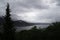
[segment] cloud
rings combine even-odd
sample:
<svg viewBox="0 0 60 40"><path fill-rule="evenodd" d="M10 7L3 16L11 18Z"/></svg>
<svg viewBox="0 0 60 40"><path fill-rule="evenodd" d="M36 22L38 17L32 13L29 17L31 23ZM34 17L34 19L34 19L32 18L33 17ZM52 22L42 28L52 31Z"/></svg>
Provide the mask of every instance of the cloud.
<svg viewBox="0 0 60 40"><path fill-rule="evenodd" d="M10 4L11 14L12 14L12 18L16 20L23 20L31 22L52 22L59 21L60 19L60 10L59 6L60 4L60 0L0 0L0 6L1 4L0 9L0 16L5 15L5 11L7 2Z"/></svg>
<svg viewBox="0 0 60 40"><path fill-rule="evenodd" d="M55 0L57 4L55 5L60 6L60 0Z"/></svg>

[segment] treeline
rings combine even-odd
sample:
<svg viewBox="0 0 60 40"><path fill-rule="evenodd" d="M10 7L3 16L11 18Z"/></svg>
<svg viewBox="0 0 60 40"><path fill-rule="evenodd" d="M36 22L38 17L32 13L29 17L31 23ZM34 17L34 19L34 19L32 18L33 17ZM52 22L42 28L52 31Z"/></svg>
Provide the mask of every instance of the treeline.
<svg viewBox="0 0 60 40"><path fill-rule="evenodd" d="M15 32L14 34L16 35L14 37L16 38L13 40L60 40L60 22L56 22L54 23L53 23L46 28L40 29L42 28L37 29L37 26L35 26L29 30L23 30L19 32ZM1 32L0 34L0 39L2 38L2 34L4 36ZM7 38L8 38L8 37L7 36ZM13 38L13 37L12 36L12 38Z"/></svg>
<svg viewBox="0 0 60 40"><path fill-rule="evenodd" d="M52 23L51 25L46 28L42 29L37 29L37 27L35 25L32 29L28 30L23 30L19 32L16 33L17 40L56 40L60 39L60 22L55 22L57 23Z"/></svg>

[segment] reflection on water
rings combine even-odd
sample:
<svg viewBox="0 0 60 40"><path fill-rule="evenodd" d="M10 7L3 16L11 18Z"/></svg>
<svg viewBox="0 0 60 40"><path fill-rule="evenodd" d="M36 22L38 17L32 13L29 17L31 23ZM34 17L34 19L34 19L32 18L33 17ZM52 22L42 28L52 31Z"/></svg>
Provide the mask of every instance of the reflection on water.
<svg viewBox="0 0 60 40"><path fill-rule="evenodd" d="M24 30L28 30L35 26L37 26L37 28L45 28L49 26L50 25L35 25L34 26L30 26L22 27L18 27L17 28L16 27L17 31Z"/></svg>

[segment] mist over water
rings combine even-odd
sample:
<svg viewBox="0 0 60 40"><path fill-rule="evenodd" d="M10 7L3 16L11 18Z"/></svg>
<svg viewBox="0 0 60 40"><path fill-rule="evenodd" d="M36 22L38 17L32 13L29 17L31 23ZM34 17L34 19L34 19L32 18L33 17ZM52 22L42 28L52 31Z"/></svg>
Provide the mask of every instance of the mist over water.
<svg viewBox="0 0 60 40"><path fill-rule="evenodd" d="M24 30L28 30L34 27L35 26L39 29L40 28L45 28L49 26L48 24L46 25L37 25L30 26L20 27L16 27L16 31Z"/></svg>

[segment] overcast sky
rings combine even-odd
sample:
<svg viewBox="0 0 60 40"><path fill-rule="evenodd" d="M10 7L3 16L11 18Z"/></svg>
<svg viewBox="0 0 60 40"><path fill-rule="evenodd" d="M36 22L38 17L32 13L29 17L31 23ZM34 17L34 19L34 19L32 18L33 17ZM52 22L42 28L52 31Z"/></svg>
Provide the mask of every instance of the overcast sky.
<svg viewBox="0 0 60 40"><path fill-rule="evenodd" d="M60 0L0 0L0 16L5 15L5 11L7 3L7 1L10 5L11 13L13 19L16 20L24 20L30 22L37 22L50 23L48 22L52 23L50 22L60 21Z"/></svg>

